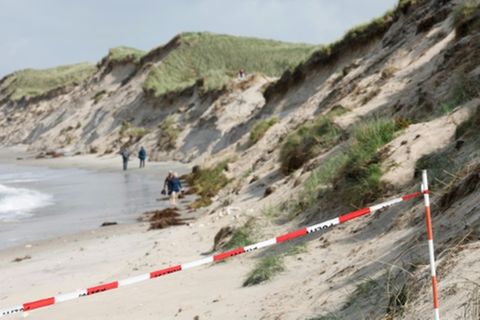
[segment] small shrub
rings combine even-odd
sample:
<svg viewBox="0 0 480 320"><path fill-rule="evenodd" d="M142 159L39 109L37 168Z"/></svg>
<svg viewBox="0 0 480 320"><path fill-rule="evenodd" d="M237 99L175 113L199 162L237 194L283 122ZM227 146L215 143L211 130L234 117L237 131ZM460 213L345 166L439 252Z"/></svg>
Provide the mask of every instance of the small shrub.
<svg viewBox="0 0 480 320"><path fill-rule="evenodd" d="M477 30L480 26L480 1L476 0L469 0L460 5L455 8L453 15L453 26L455 29L457 37L461 37L466 35L473 30Z"/></svg>
<svg viewBox="0 0 480 320"><path fill-rule="evenodd" d="M250 133L249 139L252 145L256 143L263 137L270 127L277 123L279 121L277 117L273 117L273 118L267 120L263 120L256 123Z"/></svg>
<svg viewBox="0 0 480 320"><path fill-rule="evenodd" d="M287 137L285 142L282 146L280 151L281 169L285 174L288 174L299 168L305 163L317 155L323 150L331 147L341 139L341 130L328 118L324 117L320 117L312 124L303 125Z"/></svg>
<svg viewBox="0 0 480 320"><path fill-rule="evenodd" d="M158 145L160 147L164 150L171 150L176 148L176 142L179 135L181 131L175 122L175 118L173 116L169 116L158 126L161 130Z"/></svg>
<svg viewBox="0 0 480 320"><path fill-rule="evenodd" d="M210 205L211 203L211 198L215 196L219 191L227 185L231 181L225 176L224 171L228 165L228 160L225 160L213 167L207 168L200 168L185 177L194 192L198 194L200 198L190 205L193 208L198 208Z"/></svg>
<svg viewBox="0 0 480 320"><path fill-rule="evenodd" d="M285 267L284 268L283 256L268 256L270 257L263 258L252 271L244 282L243 287L256 285L269 280L275 275L280 272L284 271Z"/></svg>

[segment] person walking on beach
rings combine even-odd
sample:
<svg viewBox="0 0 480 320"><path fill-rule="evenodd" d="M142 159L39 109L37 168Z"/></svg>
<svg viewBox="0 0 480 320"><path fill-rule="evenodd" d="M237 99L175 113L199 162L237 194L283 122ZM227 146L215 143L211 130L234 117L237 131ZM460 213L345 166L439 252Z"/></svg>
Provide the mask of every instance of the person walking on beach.
<svg viewBox="0 0 480 320"><path fill-rule="evenodd" d="M123 165L123 170L126 171L128 167L128 163L130 154L127 148L123 147L120 152L121 157L122 155Z"/></svg>
<svg viewBox="0 0 480 320"><path fill-rule="evenodd" d="M164 189L162 193L165 193L165 185L168 189L168 193L170 197L170 204L174 207L176 207L176 202L178 193L182 191L183 188L176 172L171 172L170 170L169 174L165 180Z"/></svg>
<svg viewBox="0 0 480 320"><path fill-rule="evenodd" d="M138 158L140 159L140 168L144 168L145 166L145 162L147 155L146 151L142 145L138 154Z"/></svg>

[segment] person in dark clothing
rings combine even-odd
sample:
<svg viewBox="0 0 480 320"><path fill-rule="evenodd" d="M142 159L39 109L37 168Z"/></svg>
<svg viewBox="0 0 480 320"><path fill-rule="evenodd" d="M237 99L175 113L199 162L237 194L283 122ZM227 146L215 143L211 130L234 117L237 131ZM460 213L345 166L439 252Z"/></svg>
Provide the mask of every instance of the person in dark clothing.
<svg viewBox="0 0 480 320"><path fill-rule="evenodd" d="M144 168L145 166L145 162L147 155L146 151L142 145L138 154L138 158L140 159L140 168Z"/></svg>
<svg viewBox="0 0 480 320"><path fill-rule="evenodd" d="M122 148L120 152L121 157L122 155L123 165L123 170L126 171L128 167L128 164L130 153L127 148Z"/></svg>
<svg viewBox="0 0 480 320"><path fill-rule="evenodd" d="M173 178L173 171L169 171L168 175L167 176L164 181L164 184L163 189L161 193L162 195L166 195L168 190L169 180Z"/></svg>
<svg viewBox="0 0 480 320"><path fill-rule="evenodd" d="M170 203L172 206L176 206L176 201L178 193L182 191L183 188L176 172L172 172L174 173L169 173L169 176L166 177L165 183L168 189L168 193L170 196Z"/></svg>

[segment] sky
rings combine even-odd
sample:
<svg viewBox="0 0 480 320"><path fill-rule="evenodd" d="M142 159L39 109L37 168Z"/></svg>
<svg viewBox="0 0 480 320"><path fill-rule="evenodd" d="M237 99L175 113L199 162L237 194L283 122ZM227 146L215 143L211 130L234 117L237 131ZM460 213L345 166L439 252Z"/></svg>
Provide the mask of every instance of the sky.
<svg viewBox="0 0 480 320"><path fill-rule="evenodd" d="M28 68L46 68L61 65L83 62L97 62L108 53L109 48L124 45L145 50L149 50L165 43L178 33L190 31L206 31L244 36L249 36L293 42L324 44L337 40L351 27L379 16L396 5L397 0L77 0L0 0L0 78L16 70Z"/></svg>

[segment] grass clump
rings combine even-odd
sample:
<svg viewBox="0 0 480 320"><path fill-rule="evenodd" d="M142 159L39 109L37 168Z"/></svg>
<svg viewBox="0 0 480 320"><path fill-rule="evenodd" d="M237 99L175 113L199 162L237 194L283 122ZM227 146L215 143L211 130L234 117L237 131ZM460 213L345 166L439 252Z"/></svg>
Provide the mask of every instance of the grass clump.
<svg viewBox="0 0 480 320"><path fill-rule="evenodd" d="M358 25L348 30L341 41L352 42L357 39L364 37L365 35L373 32L376 33L376 30L383 30L390 25L394 15L394 11L389 10L382 16L378 18L373 19L366 23Z"/></svg>
<svg viewBox="0 0 480 320"><path fill-rule="evenodd" d="M341 105L335 105L327 112L326 117L330 118L330 119L335 117L340 116L348 112L349 110L343 106Z"/></svg>
<svg viewBox="0 0 480 320"><path fill-rule="evenodd" d="M192 191L198 194L199 198L192 203L189 207L196 208L204 207L211 204L212 202L211 198L215 196L219 191L227 185L231 181L225 176L224 172L228 164L229 160L225 160L212 167L206 168L200 168L197 170L186 176L186 180L192 188Z"/></svg>
<svg viewBox="0 0 480 320"><path fill-rule="evenodd" d="M118 130L118 134L123 138L124 137L129 137L131 143L132 141L138 141L146 135L150 133L150 130L146 128L140 127L132 127L131 123L127 121L123 121L119 131Z"/></svg>
<svg viewBox="0 0 480 320"><path fill-rule="evenodd" d="M378 150L393 139L397 128L394 120L381 118L372 120L360 126L354 131L351 145L346 155L345 165L341 169L335 183L335 189L341 190L341 194L348 199L355 205L362 205L376 199L382 188L380 180L382 176L382 171L380 167L380 157L378 154Z"/></svg>
<svg viewBox="0 0 480 320"><path fill-rule="evenodd" d="M225 243L222 247L222 249L227 250L235 249L235 248L247 246L253 243L252 235L254 227L254 219L249 219L242 227L235 229L232 236L229 241Z"/></svg>
<svg viewBox="0 0 480 320"><path fill-rule="evenodd" d="M248 73L259 72L271 76L280 76L285 69L297 64L307 57L315 47L307 44L294 44L276 41L207 33L184 33L179 36L179 45L163 59L161 64L152 68L143 86L144 90L156 97L163 95L169 92L177 92L193 86L199 79L203 80L203 86L204 90L220 89L231 79L236 76L238 70L244 68Z"/></svg>
<svg viewBox="0 0 480 320"><path fill-rule="evenodd" d="M165 150L172 150L176 148L176 142L179 135L181 131L177 125L174 116L169 116L158 126L161 130L160 133L160 137L158 142L158 146Z"/></svg>
<svg viewBox="0 0 480 320"><path fill-rule="evenodd" d="M119 133L120 137L128 137L131 139L139 140L150 132L150 130L146 128L142 127L133 127L130 122L124 121L123 121L120 128Z"/></svg>
<svg viewBox="0 0 480 320"><path fill-rule="evenodd" d="M16 72L6 77L0 85L0 92L4 92L8 96L10 100L17 101L23 98L28 99L45 94L53 90L65 87L71 85L76 85L82 82L92 75L96 69L95 65L85 63L70 65L40 70L28 69Z"/></svg>
<svg viewBox="0 0 480 320"><path fill-rule="evenodd" d="M102 99L106 94L107 93L106 90L102 90L98 92L92 97L94 98L92 98L94 102L93 104L97 104L98 102L102 100Z"/></svg>
<svg viewBox="0 0 480 320"><path fill-rule="evenodd" d="M274 276L280 272L284 271L285 267L284 265L283 256L277 255L279 256L271 256L263 258L257 265L250 273L246 279L243 284L244 287L256 285L269 280Z"/></svg>
<svg viewBox="0 0 480 320"><path fill-rule="evenodd" d="M465 137L472 136L480 129L480 105L473 114L465 121L460 124L456 129L455 134L455 138L458 139Z"/></svg>
<svg viewBox="0 0 480 320"><path fill-rule="evenodd" d="M283 173L288 174L300 168L305 163L317 155L323 150L331 147L341 139L342 133L340 129L328 118L324 117L320 117L311 124L303 125L287 137L285 143L282 145L280 153L281 169Z"/></svg>
<svg viewBox="0 0 480 320"><path fill-rule="evenodd" d="M108 53L107 60L111 63L124 63L128 62L139 63L141 59L145 54L145 52L141 50L138 49L125 46L121 46L119 47L113 48L109 50L109 55Z"/></svg>
<svg viewBox="0 0 480 320"><path fill-rule="evenodd" d="M250 133L249 139L251 144L255 144L256 143L263 137L270 127L277 123L278 123L279 119L276 117L274 117L267 120L263 120L256 123Z"/></svg>
<svg viewBox="0 0 480 320"><path fill-rule="evenodd" d="M433 191L437 190L442 187L446 185L452 179L452 175L450 171L455 168L455 163L452 158L448 155L446 151L438 152L422 156L416 163L415 175L420 176L422 170L427 168L429 177L429 189Z"/></svg>
<svg viewBox="0 0 480 320"><path fill-rule="evenodd" d="M453 26L455 30L457 37L461 37L466 35L472 31L480 28L480 0L469 0L457 6L454 11L453 16Z"/></svg>
<svg viewBox="0 0 480 320"><path fill-rule="evenodd" d="M348 158L345 154L340 154L331 158L330 158L325 161L316 169L312 173L305 181L303 187L303 191L299 193L298 197L290 203L287 209L291 219L292 218L309 209L315 206L318 201L319 195L322 189L330 186L339 172L347 162Z"/></svg>
<svg viewBox="0 0 480 320"><path fill-rule="evenodd" d="M459 76L456 80L447 100L441 104L441 109L443 114L448 114L458 106L463 104L480 95L479 83L473 79L467 78L464 76Z"/></svg>
<svg viewBox="0 0 480 320"><path fill-rule="evenodd" d="M351 306L356 304L359 300L369 296L379 287L379 283L373 279L366 279L366 280L360 283L358 283L354 291L349 295L345 304L343 308L345 309Z"/></svg>

